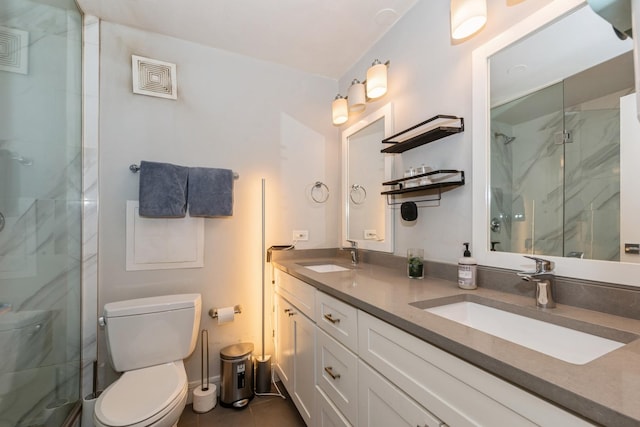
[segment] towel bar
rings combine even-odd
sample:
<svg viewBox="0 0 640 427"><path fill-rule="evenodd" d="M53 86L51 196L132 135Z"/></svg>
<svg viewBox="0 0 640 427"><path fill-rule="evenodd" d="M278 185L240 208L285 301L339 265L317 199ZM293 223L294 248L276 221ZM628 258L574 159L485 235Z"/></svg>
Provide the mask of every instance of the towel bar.
<svg viewBox="0 0 640 427"><path fill-rule="evenodd" d="M140 169L140 166L137 164L132 164L129 166L129 170L133 173L138 173ZM237 180L239 179L239 175L237 172L233 172L233 177L236 181Z"/></svg>

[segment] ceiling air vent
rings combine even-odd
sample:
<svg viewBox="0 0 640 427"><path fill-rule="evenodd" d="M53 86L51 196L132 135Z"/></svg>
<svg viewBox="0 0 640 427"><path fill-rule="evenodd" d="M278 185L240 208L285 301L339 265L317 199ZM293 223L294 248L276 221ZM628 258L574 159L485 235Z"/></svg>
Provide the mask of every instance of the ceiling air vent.
<svg viewBox="0 0 640 427"><path fill-rule="evenodd" d="M134 93L177 100L176 64L165 62L143 57L132 55L133 89Z"/></svg>
<svg viewBox="0 0 640 427"><path fill-rule="evenodd" d="M28 70L28 53L29 33L25 31L3 27L0 27L0 70L23 74L27 74Z"/></svg>

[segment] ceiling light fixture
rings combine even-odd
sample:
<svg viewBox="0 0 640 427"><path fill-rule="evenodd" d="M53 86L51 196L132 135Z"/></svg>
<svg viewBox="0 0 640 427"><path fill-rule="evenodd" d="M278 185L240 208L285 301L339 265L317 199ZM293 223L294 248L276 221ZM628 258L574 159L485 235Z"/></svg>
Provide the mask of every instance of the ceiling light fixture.
<svg viewBox="0 0 640 427"><path fill-rule="evenodd" d="M387 93L387 71L390 61L383 63L376 59L367 71L366 80L361 82L357 79L353 79L346 98L338 94L332 103L332 120L334 125L340 125L345 123L348 119L349 113L360 113L366 109L366 103L381 97Z"/></svg>
<svg viewBox="0 0 640 427"><path fill-rule="evenodd" d="M457 40L467 38L481 29L485 24L487 20L487 7L486 0L451 0L450 6L451 24L451 37Z"/></svg>

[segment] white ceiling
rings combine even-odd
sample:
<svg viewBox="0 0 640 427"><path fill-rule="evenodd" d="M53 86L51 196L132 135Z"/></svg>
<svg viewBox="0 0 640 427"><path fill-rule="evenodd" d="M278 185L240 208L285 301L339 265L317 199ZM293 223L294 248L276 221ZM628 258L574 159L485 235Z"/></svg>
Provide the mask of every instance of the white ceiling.
<svg viewBox="0 0 640 427"><path fill-rule="evenodd" d="M338 79L419 0L77 0L85 13L97 16L104 20L174 37L284 65L310 73Z"/></svg>

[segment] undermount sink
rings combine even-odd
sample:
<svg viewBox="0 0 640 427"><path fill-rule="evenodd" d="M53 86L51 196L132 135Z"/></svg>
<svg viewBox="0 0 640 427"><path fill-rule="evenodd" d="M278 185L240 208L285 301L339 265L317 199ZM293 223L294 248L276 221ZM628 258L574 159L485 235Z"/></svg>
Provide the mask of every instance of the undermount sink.
<svg viewBox="0 0 640 427"><path fill-rule="evenodd" d="M333 264L318 264L314 265L304 265L304 267L316 272L321 273L333 272L348 271L349 269L339 265Z"/></svg>
<svg viewBox="0 0 640 427"><path fill-rule="evenodd" d="M420 307L421 303L411 303L426 311L472 328L570 363L580 365L585 364L623 346L635 338L621 331L612 334L624 342L606 338L600 336L517 314L494 307L471 301L457 301L429 307ZM614 331L607 328L602 327L603 330Z"/></svg>

